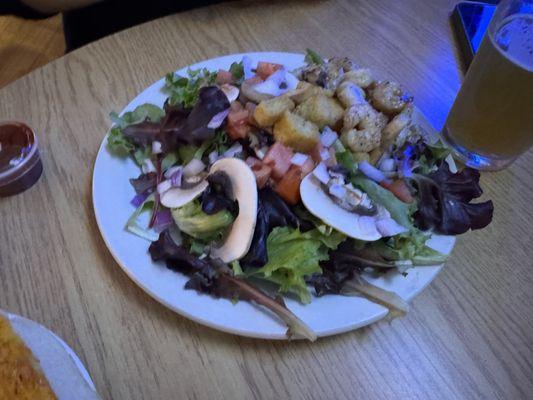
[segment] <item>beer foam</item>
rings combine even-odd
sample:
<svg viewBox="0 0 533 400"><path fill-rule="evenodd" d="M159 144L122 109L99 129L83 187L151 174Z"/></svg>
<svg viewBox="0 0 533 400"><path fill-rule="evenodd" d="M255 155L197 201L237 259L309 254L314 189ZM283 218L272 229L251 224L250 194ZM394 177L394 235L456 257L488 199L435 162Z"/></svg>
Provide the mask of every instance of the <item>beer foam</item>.
<svg viewBox="0 0 533 400"><path fill-rule="evenodd" d="M505 57L529 72L533 72L533 15L513 15L503 20L499 28L491 38L499 50L503 53Z"/></svg>

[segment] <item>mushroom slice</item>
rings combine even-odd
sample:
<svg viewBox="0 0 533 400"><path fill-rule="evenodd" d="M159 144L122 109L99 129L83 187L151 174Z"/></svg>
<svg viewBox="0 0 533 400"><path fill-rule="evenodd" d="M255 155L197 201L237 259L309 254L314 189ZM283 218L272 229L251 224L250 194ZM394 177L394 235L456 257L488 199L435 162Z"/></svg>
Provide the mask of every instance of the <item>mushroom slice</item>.
<svg viewBox="0 0 533 400"><path fill-rule="evenodd" d="M176 208L181 207L200 196L203 192L208 186L208 183L205 179L196 185L190 188L185 189L181 188L172 188L163 193L160 200L162 205L168 208Z"/></svg>
<svg viewBox="0 0 533 400"><path fill-rule="evenodd" d="M225 240L220 247L214 247L211 251L211 257L220 259L226 263L242 258L248 252L253 238L257 216L258 195L256 182L254 174L248 165L242 160L235 158L225 158L217 161L212 165L210 172L211 174L219 171L223 172L229 177L232 187L234 200L237 200L239 207L239 212Z"/></svg>
<svg viewBox="0 0 533 400"><path fill-rule="evenodd" d="M382 236L376 228L376 221L375 217L361 215L354 212L347 211L335 203L329 195L325 193L320 182L312 174L308 174L301 183L300 190L302 201L309 212L310 212L330 226L352 238L368 241L374 241L380 239Z"/></svg>

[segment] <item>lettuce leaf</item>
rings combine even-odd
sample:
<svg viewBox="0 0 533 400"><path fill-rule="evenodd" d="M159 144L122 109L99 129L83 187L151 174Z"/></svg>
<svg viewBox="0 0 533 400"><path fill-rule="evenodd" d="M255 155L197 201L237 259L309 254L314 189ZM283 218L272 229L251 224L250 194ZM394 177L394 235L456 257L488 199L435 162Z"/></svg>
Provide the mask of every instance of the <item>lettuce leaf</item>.
<svg viewBox="0 0 533 400"><path fill-rule="evenodd" d="M166 113L159 107L155 105L148 103L144 104L139 106L132 111L131 112L127 112L120 116L115 112L110 112L110 117L115 125L121 128L144 121L144 120L148 119L153 122L158 122Z"/></svg>
<svg viewBox="0 0 533 400"><path fill-rule="evenodd" d="M199 95L199 90L203 87L215 84L216 72L211 72L205 68L201 69L195 70L188 70L187 73L188 77L185 77L172 73L167 74L165 80L165 85L164 90L169 96L170 104L175 105L180 104L187 108L191 108L197 103Z"/></svg>
<svg viewBox="0 0 533 400"><path fill-rule="evenodd" d="M145 160L151 158L152 154L152 149L148 146L144 147L138 148L133 152L133 158L138 165L141 166Z"/></svg>
<svg viewBox="0 0 533 400"><path fill-rule="evenodd" d="M305 62L308 64L313 64L320 65L324 64L324 59L319 54L312 50L308 48L306 50Z"/></svg>
<svg viewBox="0 0 533 400"><path fill-rule="evenodd" d="M277 284L281 293L291 292L297 295L302 303L308 303L312 300L306 284L306 277L322 272L319 263L328 259L328 253L330 249L335 249L346 237L341 233L334 231L326 236L316 229L303 233L298 229L287 227L277 227L272 230L267 239L268 263L258 270L252 271L249 275L265 279Z"/></svg>
<svg viewBox="0 0 533 400"><path fill-rule="evenodd" d="M108 135L107 143L107 147L109 151L113 154L121 157L125 157L129 155L136 147L128 141L123 135L121 130L118 126L114 126L110 131Z"/></svg>
<svg viewBox="0 0 533 400"><path fill-rule="evenodd" d="M412 265L426 266L431 265L438 265L445 262L448 256L437 251L427 246L426 243L430 236L419 231L417 232L411 232L397 235L393 237L382 239L378 241L370 243L370 247L375 247L376 250L384 259L392 261L410 261Z"/></svg>
<svg viewBox="0 0 533 400"><path fill-rule="evenodd" d="M338 151L337 150L336 155L337 162L349 172L350 176L352 176L357 173L358 168L358 164L356 159L352 152L348 150Z"/></svg>
<svg viewBox="0 0 533 400"><path fill-rule="evenodd" d="M383 188L373 181L369 179L361 177L357 177L352 180L353 184L368 194L371 200L376 204L380 204L388 210L392 218L401 225L409 229L414 229L413 222L411 215L416 209L416 204L408 204L401 201L391 192L387 189Z"/></svg>
<svg viewBox="0 0 533 400"><path fill-rule="evenodd" d="M110 117L114 125L110 131L108 137L107 148L114 154L123 157L127 156L133 152L137 147L127 138L123 134L123 129L130 125L139 123L148 119L149 121L157 122L164 116L164 112L160 107L147 103L137 107L134 111L127 112L120 116L115 112L110 112Z"/></svg>
<svg viewBox="0 0 533 400"><path fill-rule="evenodd" d="M155 202L155 198L154 194L149 195L145 201L138 207L127 221L125 229L134 234L140 237L150 241L155 241L159 238L159 234L152 229L148 227L150 216L152 212ZM148 217L143 220L143 217Z"/></svg>
<svg viewBox="0 0 533 400"><path fill-rule="evenodd" d="M244 79L244 68L242 60L241 62L233 62L230 67L229 70L232 74L235 81L235 84L239 86L241 85Z"/></svg>
<svg viewBox="0 0 533 400"><path fill-rule="evenodd" d="M479 198L483 192L479 183L480 175L478 171L468 167L457 173L452 173L447 163L442 162L436 171L426 175L414 174L410 182L416 187L419 207L414 216L416 226L422 230L433 230L438 233L448 235L455 235L464 233L470 229L474 230L483 228L491 222L493 214L493 204L491 200L479 203L472 203L473 199Z"/></svg>

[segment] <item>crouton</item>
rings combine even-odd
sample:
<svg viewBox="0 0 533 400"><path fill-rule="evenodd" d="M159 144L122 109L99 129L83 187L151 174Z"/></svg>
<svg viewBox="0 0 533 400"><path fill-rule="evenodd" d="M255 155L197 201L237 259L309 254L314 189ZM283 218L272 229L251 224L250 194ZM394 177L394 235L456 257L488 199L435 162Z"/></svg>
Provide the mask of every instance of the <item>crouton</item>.
<svg viewBox="0 0 533 400"><path fill-rule="evenodd" d="M276 98L261 101L254 110L253 115L254 119L259 127L265 127L272 126L281 116L285 111L292 111L295 107L294 102L290 99L286 97L274 97Z"/></svg>
<svg viewBox="0 0 533 400"><path fill-rule="evenodd" d="M310 153L319 141L319 130L316 124L306 120L300 116L288 111L285 111L281 118L274 124L274 131L273 131L275 139L299 152Z"/></svg>
<svg viewBox="0 0 533 400"><path fill-rule="evenodd" d="M318 95L323 95L328 97L332 97L334 93L330 90L327 90L319 86L304 81L300 81L298 84L296 89L287 92L282 96L291 98L296 104L300 104L309 98Z"/></svg>
<svg viewBox="0 0 533 400"><path fill-rule="evenodd" d="M315 123L322 130L325 126L336 127L341 121L344 114L344 109L338 101L338 100L331 98L321 94L309 98L302 103L296 108L295 113L301 116L305 119Z"/></svg>

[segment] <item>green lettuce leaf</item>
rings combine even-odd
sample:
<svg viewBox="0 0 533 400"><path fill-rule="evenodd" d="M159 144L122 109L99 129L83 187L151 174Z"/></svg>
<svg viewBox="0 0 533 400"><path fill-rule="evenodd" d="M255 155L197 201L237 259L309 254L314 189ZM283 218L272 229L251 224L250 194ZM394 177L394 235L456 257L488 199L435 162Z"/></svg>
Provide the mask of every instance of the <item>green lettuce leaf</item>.
<svg viewBox="0 0 533 400"><path fill-rule="evenodd" d="M357 160L356 159L351 151L347 150L342 150L344 151L340 151L336 152L336 158L338 163L342 166L348 170L352 177L357 172L358 168Z"/></svg>
<svg viewBox="0 0 533 400"><path fill-rule="evenodd" d="M401 225L411 230L414 229L413 222L411 215L416 209L416 204L408 204L401 201L391 192L369 179L358 176L352 180L352 183L363 191L367 193L371 200L377 204L380 204L388 210L392 218Z"/></svg>
<svg viewBox="0 0 533 400"><path fill-rule="evenodd" d="M341 233L334 231L328 235L324 235L317 228L304 233L289 227L277 227L272 230L267 239L268 263L261 268L250 272L250 275L271 281L278 285L281 293L291 292L297 295L302 303L308 303L312 300L306 284L305 279L315 273L321 274L320 261L328 260L328 253L330 249L335 249L346 237Z"/></svg>
<svg viewBox="0 0 533 400"><path fill-rule="evenodd" d="M410 261L412 265L419 265L423 266L432 265L438 265L444 263L448 256L433 249L425 244L431 236L419 231L414 232L400 234L390 238L383 239L370 243L382 257L388 260L395 261Z"/></svg>
<svg viewBox="0 0 533 400"><path fill-rule="evenodd" d="M134 212L128 220L125 229L134 234L140 237L150 241L155 241L159 239L159 234L152 229L148 227L149 222L155 202L155 197L152 193Z"/></svg>
<svg viewBox="0 0 533 400"><path fill-rule="evenodd" d="M192 70L187 71L188 78L172 73L167 74L165 80L165 85L164 90L169 96L169 100L171 105L183 104L184 107L189 108L193 107L198 100L198 94L200 89L205 86L214 85L217 72L211 72L205 68L204 69Z"/></svg>
<svg viewBox="0 0 533 400"><path fill-rule="evenodd" d="M182 207L171 210L174 221L181 231L196 239L203 240L207 242L221 239L227 227L232 224L234 217L229 211L223 210L217 213L210 215L203 212L199 201L195 200L186 204Z"/></svg>
<svg viewBox="0 0 533 400"><path fill-rule="evenodd" d="M120 128L124 128L130 125L138 123L143 121L147 119L154 122L158 122L165 114L163 109L155 105L148 103L139 106L132 111L124 113L121 117L115 112L111 112L110 117L113 123Z"/></svg>
<svg viewBox="0 0 533 400"><path fill-rule="evenodd" d="M312 50L308 48L306 50L305 62L308 64L315 64L320 65L324 64L324 59L319 54Z"/></svg>
<svg viewBox="0 0 533 400"><path fill-rule="evenodd" d="M133 153L133 157L136 163L140 166L142 165L143 161L149 158L151 158L152 153L151 148L147 147L143 147L145 148L137 148Z"/></svg>
<svg viewBox="0 0 533 400"><path fill-rule="evenodd" d="M134 145L129 142L123 135L121 130L118 126L114 126L110 131L108 135L107 143L107 147L112 154L122 157L126 157L135 149Z"/></svg>
<svg viewBox="0 0 533 400"><path fill-rule="evenodd" d="M164 171L168 170L168 169L176 164L179 160L179 155L177 151L173 151L166 154L161 163L161 169Z"/></svg>
<svg viewBox="0 0 533 400"><path fill-rule="evenodd" d="M199 146L191 145L181 145L178 149L178 156L184 166L194 158L201 159L213 151L215 151L219 154L221 154L229 148L228 143L229 139L226 132L223 130L217 130L213 138L205 141Z"/></svg>
<svg viewBox="0 0 533 400"><path fill-rule="evenodd" d="M242 83L244 79L244 72L243 63L242 61L240 62L233 62L231 65L229 70L232 74L235 81L235 84L240 86Z"/></svg>
<svg viewBox="0 0 533 400"><path fill-rule="evenodd" d="M148 119L155 122L159 121L164 116L164 112L160 107L147 103L137 107L134 111L127 112L120 116L115 112L110 112L110 117L114 125L110 131L108 137L107 148L115 155L123 157L127 156L135 150L135 146L124 137L122 133L122 129L130 125L138 123ZM135 156L136 161L139 159Z"/></svg>

